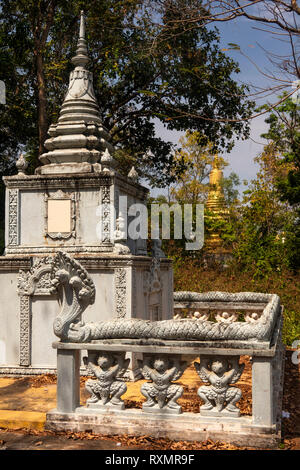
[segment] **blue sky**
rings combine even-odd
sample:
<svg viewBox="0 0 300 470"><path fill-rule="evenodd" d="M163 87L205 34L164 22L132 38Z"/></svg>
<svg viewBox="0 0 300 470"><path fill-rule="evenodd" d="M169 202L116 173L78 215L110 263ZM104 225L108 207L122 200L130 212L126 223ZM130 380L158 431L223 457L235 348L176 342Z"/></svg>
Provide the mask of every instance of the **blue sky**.
<svg viewBox="0 0 300 470"><path fill-rule="evenodd" d="M237 50L229 50L225 53L239 63L241 73L232 77L239 81L256 86L267 87L276 86L275 82L263 76L257 69L255 63L261 70L272 72L278 76L278 70L269 61L264 50L260 46L267 50L277 54L284 55L289 53L289 45L271 34L258 30L259 24L244 18L240 18L229 22L217 24L220 34L220 44L221 48L228 49L228 43L238 44L244 54L250 58L250 60L244 56ZM232 171L238 174L241 181L255 178L258 168L257 164L254 162L254 158L261 152L266 141L259 136L267 130L268 126L264 121L267 115L263 115L251 120L251 131L250 138L245 141L236 141L236 144L231 152L222 154L230 164L224 171L225 177ZM159 123L156 124L157 134L173 142L177 143L179 138L184 133L176 132L171 132L167 130ZM279 92L276 93L262 99L255 99L257 105L261 105L267 102L271 103L275 103ZM153 190L152 195L162 194L163 190ZM287 84L286 91L292 91L291 85ZM244 188L243 184L240 186L240 193ZM298 77L288 77L292 81Z"/></svg>

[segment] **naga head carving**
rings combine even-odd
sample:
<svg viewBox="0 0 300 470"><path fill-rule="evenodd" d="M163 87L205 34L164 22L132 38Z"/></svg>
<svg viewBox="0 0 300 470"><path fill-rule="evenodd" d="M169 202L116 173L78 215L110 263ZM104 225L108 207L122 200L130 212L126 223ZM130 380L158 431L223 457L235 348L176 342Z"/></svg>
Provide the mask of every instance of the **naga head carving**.
<svg viewBox="0 0 300 470"><path fill-rule="evenodd" d="M87 331L82 320L82 314L88 306L94 303L95 299L95 285L85 269L79 263L64 252L59 251L53 259L52 272L52 288L58 292L61 305L61 310L54 322L54 333L62 340L70 340L79 342L86 339Z"/></svg>

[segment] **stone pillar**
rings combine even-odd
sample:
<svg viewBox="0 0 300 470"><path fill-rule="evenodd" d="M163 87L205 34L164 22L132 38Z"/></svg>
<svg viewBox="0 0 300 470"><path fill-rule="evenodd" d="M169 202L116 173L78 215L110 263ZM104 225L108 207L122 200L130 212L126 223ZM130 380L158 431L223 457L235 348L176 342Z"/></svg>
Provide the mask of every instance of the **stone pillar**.
<svg viewBox="0 0 300 470"><path fill-rule="evenodd" d="M58 349L57 352L57 411L64 413L74 412L76 408L80 406L80 350L62 350Z"/></svg>
<svg viewBox="0 0 300 470"><path fill-rule="evenodd" d="M253 424L270 427L274 425L274 399L273 388L274 384L273 377L273 358L265 357L254 357L252 359L252 414Z"/></svg>

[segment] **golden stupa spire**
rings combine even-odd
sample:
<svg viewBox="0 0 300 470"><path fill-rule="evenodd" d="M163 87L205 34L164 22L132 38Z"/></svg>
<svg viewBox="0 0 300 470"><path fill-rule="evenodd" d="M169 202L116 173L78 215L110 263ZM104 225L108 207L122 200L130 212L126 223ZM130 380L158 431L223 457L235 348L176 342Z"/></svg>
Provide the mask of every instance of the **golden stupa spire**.
<svg viewBox="0 0 300 470"><path fill-rule="evenodd" d="M206 217L213 219L221 219L227 216L227 211L225 207L224 194L223 188L222 186L223 172L221 169L221 162L220 157L216 154L212 165L212 169L209 176L209 183L210 187L206 204L206 206L212 214ZM222 241L218 233L210 229L208 232L208 236L205 243L207 252L214 252L219 250L222 245Z"/></svg>
<svg viewBox="0 0 300 470"><path fill-rule="evenodd" d="M209 209L215 212L221 212L224 207L224 196L223 189L221 184L223 177L223 172L220 168L221 164L219 156L216 154L212 165L212 169L209 176L209 180L210 188L206 205Z"/></svg>

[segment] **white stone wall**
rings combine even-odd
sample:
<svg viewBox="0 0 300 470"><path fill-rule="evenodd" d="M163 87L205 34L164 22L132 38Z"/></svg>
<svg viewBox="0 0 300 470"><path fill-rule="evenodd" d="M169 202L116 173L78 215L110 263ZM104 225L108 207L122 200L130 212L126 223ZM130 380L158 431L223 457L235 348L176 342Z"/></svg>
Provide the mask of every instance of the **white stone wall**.
<svg viewBox="0 0 300 470"><path fill-rule="evenodd" d="M0 311L0 367L3 365L17 365L19 362L19 341L20 333L19 310L19 304L20 300L18 295L16 295L17 289L17 272L0 272L0 290L1 294Z"/></svg>

